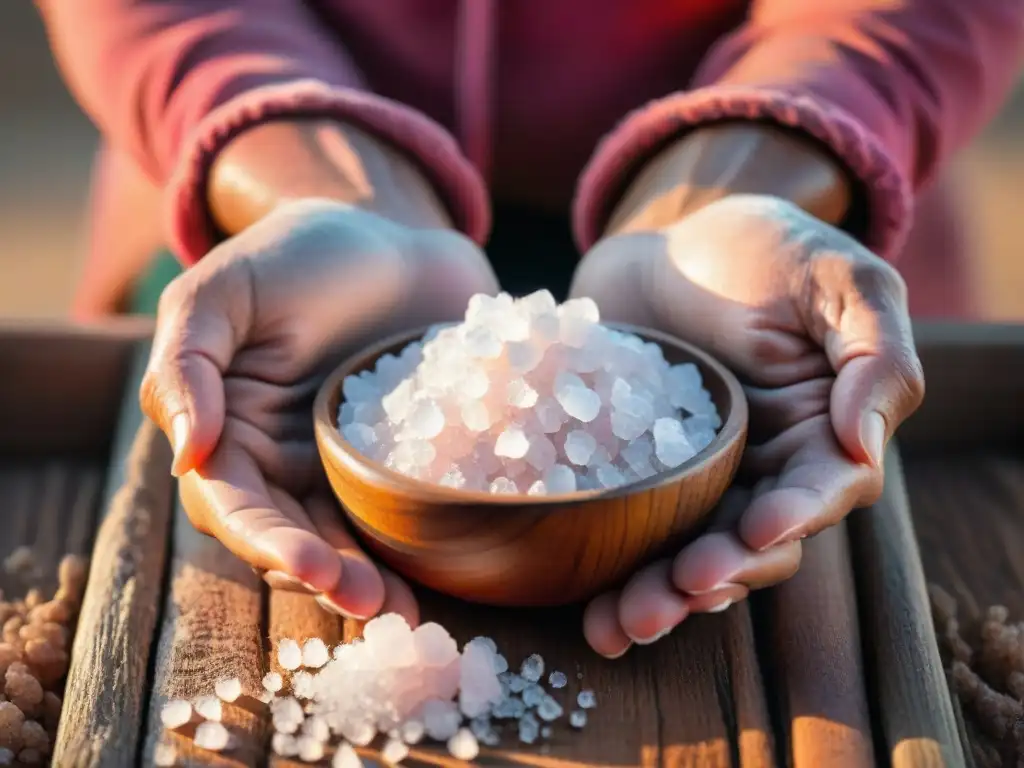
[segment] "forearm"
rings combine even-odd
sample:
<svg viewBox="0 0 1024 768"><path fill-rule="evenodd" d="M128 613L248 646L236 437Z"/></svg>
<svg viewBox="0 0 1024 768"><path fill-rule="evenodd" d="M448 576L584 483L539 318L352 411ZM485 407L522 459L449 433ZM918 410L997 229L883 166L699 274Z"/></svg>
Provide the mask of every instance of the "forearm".
<svg viewBox="0 0 1024 768"><path fill-rule="evenodd" d="M644 165L612 212L605 235L654 230L670 224L708 204L732 194L761 194L784 198L826 222L838 225L845 220L853 203L853 189L844 171L824 150L810 141L767 124L735 122L698 128L668 146Z"/></svg>
<svg viewBox="0 0 1024 768"><path fill-rule="evenodd" d="M219 153L210 174L207 195L211 216L222 234L231 235L241 231L283 203L302 198L329 198L344 202L412 227L452 228L452 220L430 183L413 162L385 143L354 127L330 120L291 120L265 123L244 132L233 140Z"/></svg>

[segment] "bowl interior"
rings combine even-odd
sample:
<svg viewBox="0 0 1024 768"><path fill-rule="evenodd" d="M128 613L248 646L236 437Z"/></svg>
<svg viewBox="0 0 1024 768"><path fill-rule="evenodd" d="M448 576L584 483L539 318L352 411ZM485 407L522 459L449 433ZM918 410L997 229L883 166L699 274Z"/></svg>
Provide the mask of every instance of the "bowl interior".
<svg viewBox="0 0 1024 768"><path fill-rule="evenodd" d="M342 383L346 377L373 368L378 358L386 354L398 354L409 344L422 338L429 328L423 328L396 335L353 356L339 366L323 383L314 407L314 420L319 439L330 444L332 456L361 481L396 494L415 497L434 503L452 505L541 506L585 501L596 497L615 498L665 484L679 483L700 472L707 460L732 442L745 430L747 419L747 404L740 384L733 374L718 361L698 348L661 332L622 324L607 323L609 327L635 334L646 341L658 343L670 364L695 363L701 374L704 388L708 390L722 419L722 425L715 438L705 449L678 467L645 479L611 489L590 490L551 496L499 495L476 491L463 491L408 477L392 470L360 453L345 440L338 427L337 418L343 400Z"/></svg>

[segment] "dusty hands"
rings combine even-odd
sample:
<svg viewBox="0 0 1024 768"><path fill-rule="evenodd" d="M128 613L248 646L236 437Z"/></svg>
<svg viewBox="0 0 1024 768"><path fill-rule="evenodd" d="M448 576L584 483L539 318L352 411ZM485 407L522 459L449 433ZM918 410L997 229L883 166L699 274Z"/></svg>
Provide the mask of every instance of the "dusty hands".
<svg viewBox="0 0 1024 768"><path fill-rule="evenodd" d="M482 253L467 239L447 230L411 230L369 213L326 201L305 201L284 206L217 248L168 287L161 300L152 355L142 391L143 410L166 432L175 449L174 468L189 517L198 529L217 537L229 550L264 572L273 585L312 591L325 607L347 615L367 618L382 610L401 612L415 623L418 613L412 593L399 578L374 566L342 526L340 513L328 490L313 438L311 403L321 380L343 356L400 329L460 318L472 293L496 291L496 281Z"/></svg>
<svg viewBox="0 0 1024 768"><path fill-rule="evenodd" d="M895 429L921 402L925 385L913 343L903 281L891 267L844 234L777 198L734 195L715 202L661 231L618 235L604 239L585 257L574 280L573 293L595 298L605 319L661 328L713 352L744 380L751 411L750 440L742 476L752 492L734 492L724 499L713 530L685 547L674 559L657 562L637 573L622 591L595 598L586 611L584 631L591 645L605 656L621 655L633 643L652 642L670 631L691 613L720 609L756 589L789 578L800 565L801 539L838 522L853 509L876 501L883 485L882 454Z"/></svg>

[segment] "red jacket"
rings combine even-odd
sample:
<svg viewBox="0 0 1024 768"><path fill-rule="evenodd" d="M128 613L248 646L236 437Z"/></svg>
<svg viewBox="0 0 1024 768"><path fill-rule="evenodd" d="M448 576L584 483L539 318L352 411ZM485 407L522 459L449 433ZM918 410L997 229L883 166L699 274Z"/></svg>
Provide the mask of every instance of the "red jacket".
<svg viewBox="0 0 1024 768"><path fill-rule="evenodd" d="M583 248L593 242L626 179L659 145L695 125L734 116L795 126L824 143L869 190L871 223L868 246L892 256L907 232L913 195L953 151L972 138L1004 98L1020 68L1024 39L1024 1L1016 0L422 0L39 0L65 79L114 149L127 155L164 191L169 241L187 263L200 258L214 242L203 191L212 158L233 135L260 121L283 116L332 116L361 125L410 152L432 177L464 231L482 241L489 228L489 193L498 199L572 210L577 238Z"/></svg>

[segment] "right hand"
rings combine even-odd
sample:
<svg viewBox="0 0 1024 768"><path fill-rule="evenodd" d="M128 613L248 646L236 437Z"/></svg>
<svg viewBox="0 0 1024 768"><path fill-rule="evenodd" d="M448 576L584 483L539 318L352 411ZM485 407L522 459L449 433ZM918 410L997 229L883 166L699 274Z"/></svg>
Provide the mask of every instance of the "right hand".
<svg viewBox="0 0 1024 768"><path fill-rule="evenodd" d="M151 358L140 393L143 410L171 439L183 503L191 522L264 574L270 585L313 592L324 607L354 618L368 618L383 610L401 612L415 625L419 616L411 590L397 577L376 567L355 543L328 488L313 436L312 401L325 375L347 355L387 335L416 326L460 319L472 294L497 292L497 282L483 254L472 242L451 230L408 228L366 211L324 200L307 200L284 205L218 247L168 286L161 297Z"/></svg>

